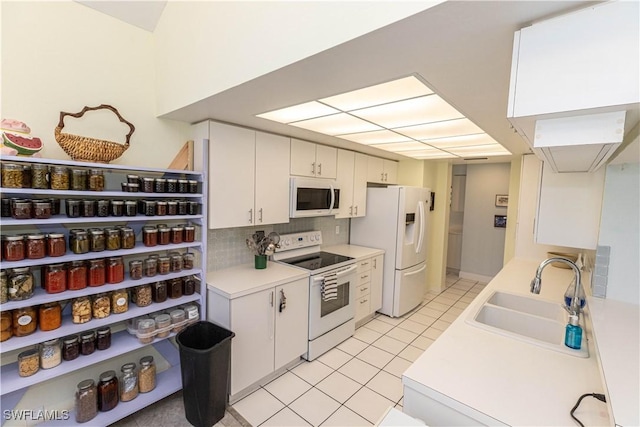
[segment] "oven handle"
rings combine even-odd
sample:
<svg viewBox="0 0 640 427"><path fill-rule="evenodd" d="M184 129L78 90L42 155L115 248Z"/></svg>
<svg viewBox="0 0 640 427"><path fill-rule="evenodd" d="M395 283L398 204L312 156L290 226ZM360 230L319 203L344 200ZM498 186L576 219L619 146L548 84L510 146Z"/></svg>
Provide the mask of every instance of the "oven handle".
<svg viewBox="0 0 640 427"><path fill-rule="evenodd" d="M356 271L358 267L357 264L355 264L344 270L338 272L336 275L339 278L345 275L352 273ZM325 276L321 275L317 276L316 275L313 279L314 284L316 283L320 283L324 280Z"/></svg>

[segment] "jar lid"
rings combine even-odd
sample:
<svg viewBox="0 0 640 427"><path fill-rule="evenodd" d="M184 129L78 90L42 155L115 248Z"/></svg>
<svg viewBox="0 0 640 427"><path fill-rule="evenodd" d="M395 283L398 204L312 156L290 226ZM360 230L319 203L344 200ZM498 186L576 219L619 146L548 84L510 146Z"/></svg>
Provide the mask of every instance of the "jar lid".
<svg viewBox="0 0 640 427"><path fill-rule="evenodd" d="M121 371L122 372L131 372L135 370L136 368L136 364L132 362L131 362L123 365L122 364Z"/></svg>
<svg viewBox="0 0 640 427"><path fill-rule="evenodd" d="M36 163L32 165L33 170L34 169L47 169L48 167L48 165L46 164L42 164Z"/></svg>
<svg viewBox="0 0 640 427"><path fill-rule="evenodd" d="M117 256L113 257L110 257L108 258L109 262L121 262L123 261L123 257L121 256Z"/></svg>
<svg viewBox="0 0 640 427"><path fill-rule="evenodd" d="M105 263L104 259L92 259L88 262L92 265L104 265Z"/></svg>
<svg viewBox="0 0 640 427"><path fill-rule="evenodd" d="M166 182L166 179L162 178L156 178L155 181L158 182Z"/></svg>
<svg viewBox="0 0 640 427"><path fill-rule="evenodd" d="M84 204L95 204L95 200L89 199L83 199L82 202Z"/></svg>
<svg viewBox="0 0 640 427"><path fill-rule="evenodd" d="M50 239L53 239L64 238L64 234L60 233L50 233L46 236Z"/></svg>
<svg viewBox="0 0 640 427"><path fill-rule="evenodd" d="M57 302L51 302L43 304L39 307L42 309L45 308L58 307L61 305Z"/></svg>
<svg viewBox="0 0 640 427"><path fill-rule="evenodd" d="M22 168L22 166L18 164L12 163L2 163L2 167L8 169L15 169Z"/></svg>
<svg viewBox="0 0 640 427"><path fill-rule="evenodd" d="M72 267L77 267L86 266L85 261L79 260L75 260L77 261L72 261L71 264Z"/></svg>
<svg viewBox="0 0 640 427"><path fill-rule="evenodd" d="M183 319L185 316L185 311L180 309L177 309L170 312L170 317L173 319Z"/></svg>
<svg viewBox="0 0 640 427"><path fill-rule="evenodd" d="M44 200L40 199L41 200L33 200L32 203L37 206L39 207L42 205L51 205L51 201L47 200Z"/></svg>
<svg viewBox="0 0 640 427"><path fill-rule="evenodd" d="M74 234L78 232L82 232L86 231L84 229L74 228L72 229L70 229L69 232L70 234Z"/></svg>
<svg viewBox="0 0 640 427"><path fill-rule="evenodd" d="M103 171L100 169L90 169L90 173L93 174L103 174Z"/></svg>
<svg viewBox="0 0 640 427"><path fill-rule="evenodd" d="M111 331L109 327L105 327L97 330L97 335L100 336L106 335L111 333Z"/></svg>
<svg viewBox="0 0 640 427"><path fill-rule="evenodd" d="M140 359L140 365L143 366L147 366L153 364L153 356L148 355L150 356L145 356Z"/></svg>
<svg viewBox="0 0 640 427"><path fill-rule="evenodd" d="M171 318L169 314L159 314L155 319L156 325L164 324L165 325L170 324L171 320Z"/></svg>
<svg viewBox="0 0 640 427"><path fill-rule="evenodd" d="M191 225L187 225L183 227L185 228L183 229L188 230L195 230L195 226Z"/></svg>
<svg viewBox="0 0 640 427"><path fill-rule="evenodd" d="M115 228L110 228L105 230L105 232L108 234L119 234L119 229Z"/></svg>
<svg viewBox="0 0 640 427"><path fill-rule="evenodd" d="M68 168L65 166L59 166L53 165L55 166L51 166L51 170L52 169L55 171L61 172L62 171L68 171Z"/></svg>
<svg viewBox="0 0 640 427"><path fill-rule="evenodd" d="M125 203L125 205L137 205L137 201L133 200L126 200Z"/></svg>
<svg viewBox="0 0 640 427"><path fill-rule="evenodd" d="M111 200L110 204L111 203L113 205L124 205L124 201L120 200Z"/></svg>
<svg viewBox="0 0 640 427"><path fill-rule="evenodd" d="M43 234L29 234L27 237L27 239L32 240L37 240L44 239L45 237L45 235Z"/></svg>
<svg viewBox="0 0 640 427"><path fill-rule="evenodd" d="M105 382L109 381L115 377L116 375L115 371L111 370L101 373L98 380L101 382Z"/></svg>
<svg viewBox="0 0 640 427"><path fill-rule="evenodd" d="M59 339L56 338L56 339L49 340L44 342L43 343L44 346L49 346L58 345L59 343Z"/></svg>
<svg viewBox="0 0 640 427"><path fill-rule="evenodd" d="M77 335L72 335L63 338L63 343L66 344L72 344L77 342L79 338Z"/></svg>
<svg viewBox="0 0 640 427"><path fill-rule="evenodd" d="M85 238L88 236L88 232L83 230L79 230L74 233L74 237L79 238Z"/></svg>
<svg viewBox="0 0 640 427"><path fill-rule="evenodd" d="M158 258L160 262L165 262L170 261L170 257L164 256Z"/></svg>
<svg viewBox="0 0 640 427"><path fill-rule="evenodd" d="M90 229L90 233L93 235L103 235L105 234L105 230L101 229L94 228L96 229Z"/></svg>
<svg viewBox="0 0 640 427"><path fill-rule="evenodd" d="M196 180L189 180L187 181L191 184L196 184L199 182Z"/></svg>
<svg viewBox="0 0 640 427"><path fill-rule="evenodd" d="M12 269L13 273L19 273L17 274L25 273L30 271L30 267L17 267ZM27 309L26 307L25 309Z"/></svg>
<svg viewBox="0 0 640 427"><path fill-rule="evenodd" d="M93 339L95 338L95 332L93 331L85 331L80 335L80 339L82 340Z"/></svg>
<svg viewBox="0 0 640 427"><path fill-rule="evenodd" d="M144 182L153 182L154 180L154 178L146 177L144 177L142 178Z"/></svg>
<svg viewBox="0 0 640 427"><path fill-rule="evenodd" d="M145 233L157 233L158 231L158 229L156 228L144 228L143 231Z"/></svg>
<svg viewBox="0 0 640 427"><path fill-rule="evenodd" d="M129 174L128 173L127 178L136 179L140 178L139 177L138 175L134 174Z"/></svg>
<svg viewBox="0 0 640 427"><path fill-rule="evenodd" d="M167 201L167 204L170 205L177 205L178 203L179 202L175 200L174 200Z"/></svg>
<svg viewBox="0 0 640 427"><path fill-rule="evenodd" d="M156 288L166 287L167 284L166 281L160 281L153 283L153 285Z"/></svg>
<svg viewBox="0 0 640 427"><path fill-rule="evenodd" d="M6 236L2 236L3 241L4 240L11 241L17 241L24 240L24 238L23 236L11 235L4 235Z"/></svg>
<svg viewBox="0 0 640 427"><path fill-rule="evenodd" d="M144 330L148 329L155 328L155 322L154 320L149 318L144 318L146 319L141 319L138 323L138 329L142 329Z"/></svg>
<svg viewBox="0 0 640 427"><path fill-rule="evenodd" d="M20 359L28 357L35 355L38 355L39 353L37 349L31 349L24 351L19 354L18 357Z"/></svg>
<svg viewBox="0 0 640 427"><path fill-rule="evenodd" d="M180 231L184 230L184 227L180 226L175 226L170 229L176 231Z"/></svg>
<svg viewBox="0 0 640 427"><path fill-rule="evenodd" d="M193 312L193 311L197 312L198 311L198 307L195 305L189 305L185 307L184 310L188 312Z"/></svg>
<svg viewBox="0 0 640 427"><path fill-rule="evenodd" d="M178 182L183 183L187 183L190 182L186 179L179 179Z"/></svg>
<svg viewBox="0 0 640 427"><path fill-rule="evenodd" d="M165 201L158 201L157 200L156 205L167 205L167 202Z"/></svg>
<svg viewBox="0 0 640 427"><path fill-rule="evenodd" d="M78 390L83 390L91 388L95 386L95 383L93 379L88 379L80 382L77 386Z"/></svg>
<svg viewBox="0 0 640 427"><path fill-rule="evenodd" d="M177 179L173 178L167 178L166 181L169 182L177 182Z"/></svg>
<svg viewBox="0 0 640 427"><path fill-rule="evenodd" d="M73 169L70 171L74 174L85 174L87 171L83 169Z"/></svg>

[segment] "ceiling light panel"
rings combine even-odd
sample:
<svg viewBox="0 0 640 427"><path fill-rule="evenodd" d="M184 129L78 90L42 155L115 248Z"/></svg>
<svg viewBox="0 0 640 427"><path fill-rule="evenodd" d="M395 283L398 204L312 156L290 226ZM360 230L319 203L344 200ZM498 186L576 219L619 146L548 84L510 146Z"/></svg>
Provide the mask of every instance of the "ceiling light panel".
<svg viewBox="0 0 640 427"><path fill-rule="evenodd" d="M419 149L430 148L422 143L414 141L409 142L403 142L397 143L381 144L373 145L373 147L381 149L388 151L400 153L404 151L421 150Z"/></svg>
<svg viewBox="0 0 640 427"><path fill-rule="evenodd" d="M446 150L461 157L476 156L491 156L506 155L510 155L511 153L499 144L495 144L483 145L476 146L458 147L449 148Z"/></svg>
<svg viewBox="0 0 640 427"><path fill-rule="evenodd" d="M381 127L355 117L345 113L331 115L292 123L290 125L318 132L333 136L345 134L357 133L377 130L381 130Z"/></svg>
<svg viewBox="0 0 640 427"><path fill-rule="evenodd" d="M403 152L399 153L399 154L417 159L438 159L453 158L457 158L458 156L441 150L435 149L421 149L423 150L407 151Z"/></svg>
<svg viewBox="0 0 640 427"><path fill-rule="evenodd" d="M434 93L413 75L405 78L349 92L326 98L320 99L320 102L334 107L344 111L349 111L383 104L430 94Z"/></svg>
<svg viewBox="0 0 640 427"><path fill-rule="evenodd" d="M351 114L390 129L415 125L455 119L464 117L461 113L447 103L441 98L435 94L421 97L354 111Z"/></svg>
<svg viewBox="0 0 640 427"><path fill-rule="evenodd" d="M495 140L486 133L480 134L466 135L443 138L424 140L422 141L425 143L440 149L447 149L453 147L475 146L479 145L498 144Z"/></svg>
<svg viewBox="0 0 640 427"><path fill-rule="evenodd" d="M445 121L393 129L397 132L417 140L423 140L449 137L453 136L483 133L485 132L467 118L462 118L458 119L450 120Z"/></svg>
<svg viewBox="0 0 640 427"><path fill-rule="evenodd" d="M361 133L344 135L340 135L337 137L344 139L366 145L375 144L381 144L410 141L412 139L388 130L380 130L378 131L367 132Z"/></svg>
<svg viewBox="0 0 640 427"><path fill-rule="evenodd" d="M339 113L340 111L315 101L305 103L256 115L259 117L282 123L288 123Z"/></svg>

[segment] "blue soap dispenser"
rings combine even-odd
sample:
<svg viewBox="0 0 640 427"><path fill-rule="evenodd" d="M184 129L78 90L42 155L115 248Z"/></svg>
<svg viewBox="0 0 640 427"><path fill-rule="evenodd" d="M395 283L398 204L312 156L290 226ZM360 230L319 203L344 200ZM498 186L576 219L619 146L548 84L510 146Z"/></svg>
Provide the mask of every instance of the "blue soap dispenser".
<svg viewBox="0 0 640 427"><path fill-rule="evenodd" d="M581 348L582 334L582 329L579 325L579 319L578 315L569 315L569 322L566 326L565 339L565 345L570 348L578 350Z"/></svg>

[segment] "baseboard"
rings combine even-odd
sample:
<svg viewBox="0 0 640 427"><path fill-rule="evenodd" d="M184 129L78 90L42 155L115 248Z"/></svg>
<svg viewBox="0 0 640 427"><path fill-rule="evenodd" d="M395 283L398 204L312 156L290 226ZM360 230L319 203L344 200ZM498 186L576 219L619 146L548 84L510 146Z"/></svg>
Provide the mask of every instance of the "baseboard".
<svg viewBox="0 0 640 427"><path fill-rule="evenodd" d="M460 271L458 276L462 279L466 279L478 281L484 283L489 283L492 279L493 281L493 276L488 276L465 272L464 271Z"/></svg>

